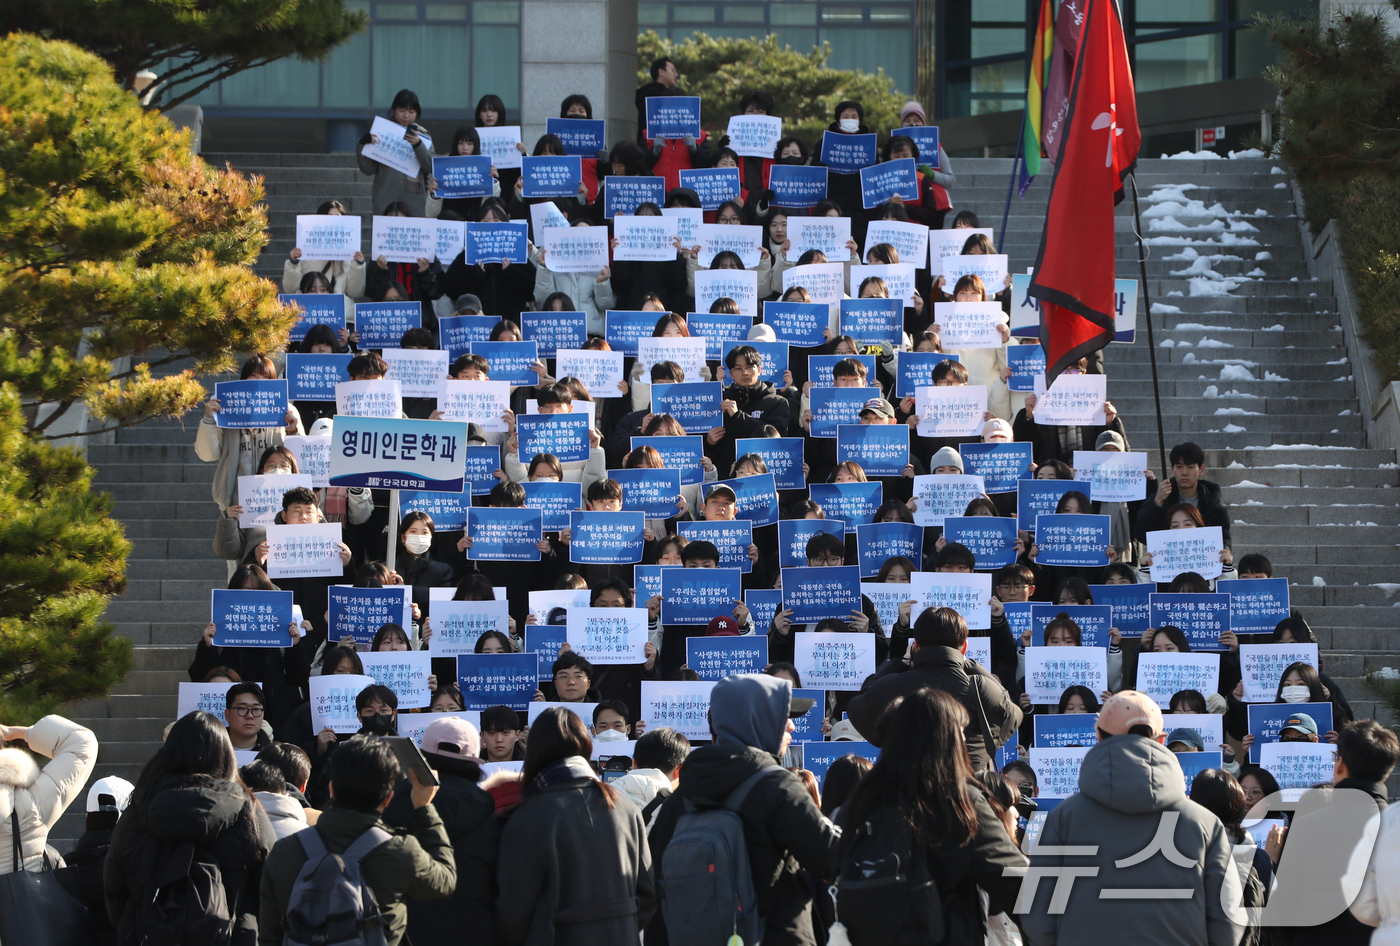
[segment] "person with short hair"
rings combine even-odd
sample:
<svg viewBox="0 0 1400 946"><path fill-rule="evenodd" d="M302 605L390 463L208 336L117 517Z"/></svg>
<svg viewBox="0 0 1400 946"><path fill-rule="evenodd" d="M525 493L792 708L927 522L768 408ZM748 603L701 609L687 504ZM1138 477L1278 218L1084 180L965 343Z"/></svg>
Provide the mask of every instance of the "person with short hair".
<svg viewBox="0 0 1400 946"><path fill-rule="evenodd" d="M263 728L266 702L262 689L255 683L245 682L235 684L229 688L225 696L226 707L224 716L229 736L234 748L240 750L259 750L272 743L272 739Z"/></svg>
<svg viewBox="0 0 1400 946"><path fill-rule="evenodd" d="M520 740L521 733L518 712L506 706L492 706L481 711L481 742L480 757L483 761L495 763L513 761L524 761L524 743Z"/></svg>
<svg viewBox="0 0 1400 946"><path fill-rule="evenodd" d="M310 758L303 748L291 743L278 741L272 743L260 750L257 757L257 761L265 761L277 768L282 774L286 794L311 813L308 817L308 823L315 824L314 818L319 812L309 806L305 798L305 792L311 776L312 767Z"/></svg>
<svg viewBox="0 0 1400 946"><path fill-rule="evenodd" d="M668 727L661 727L646 732L638 738L633 753L633 770L610 784L633 801L641 811L649 831L655 820L656 812L677 787L680 771L690 752L691 745L687 737Z"/></svg>
<svg viewBox="0 0 1400 946"><path fill-rule="evenodd" d="M134 787L131 782L118 776L107 776L95 781L87 793L85 827L73 850L63 855L67 867L72 868L77 877L79 898L87 909L95 931L97 946L116 946L115 926L108 915L105 902L103 874L115 827L128 807Z"/></svg>
<svg viewBox="0 0 1400 946"><path fill-rule="evenodd" d="M1158 486L1156 493L1143 502L1134 525L1134 536L1141 541L1146 542L1146 533L1168 529L1169 510L1180 503L1197 508L1205 527L1221 527L1225 551L1231 551L1231 520L1228 508L1223 504L1221 486L1202 478L1207 471L1205 451L1195 443L1187 442L1174 446L1170 452L1171 477Z"/></svg>
<svg viewBox="0 0 1400 946"><path fill-rule="evenodd" d="M297 801L288 795L286 782L280 769L269 761L256 760L239 768L239 777L243 784L262 805L268 815L278 840L307 828L308 822L305 810Z"/></svg>

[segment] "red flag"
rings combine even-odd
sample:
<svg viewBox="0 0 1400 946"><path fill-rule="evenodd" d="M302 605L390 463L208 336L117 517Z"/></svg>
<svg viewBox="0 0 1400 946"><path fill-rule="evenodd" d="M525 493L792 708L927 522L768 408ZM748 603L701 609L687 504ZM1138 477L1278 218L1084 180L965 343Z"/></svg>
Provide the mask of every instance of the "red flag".
<svg viewBox="0 0 1400 946"><path fill-rule="evenodd" d="M1114 208L1123 196L1123 178L1134 169L1141 141L1136 112L1134 88L1122 26L1114 0L1088 0L1067 112L1063 151L1052 182L1045 227L1028 295L1041 299L1041 342L1047 354L1047 385L1066 368L1112 341L1115 329L1115 257Z"/></svg>

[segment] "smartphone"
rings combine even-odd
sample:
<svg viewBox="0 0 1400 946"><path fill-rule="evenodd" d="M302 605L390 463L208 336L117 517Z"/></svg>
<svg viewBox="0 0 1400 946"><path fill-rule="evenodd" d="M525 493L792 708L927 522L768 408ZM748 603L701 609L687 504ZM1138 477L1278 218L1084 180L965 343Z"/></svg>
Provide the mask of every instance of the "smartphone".
<svg viewBox="0 0 1400 946"><path fill-rule="evenodd" d="M405 775L411 772L417 773L419 784L437 786L439 781L421 750L410 738L403 736L385 736L383 738L389 743Z"/></svg>

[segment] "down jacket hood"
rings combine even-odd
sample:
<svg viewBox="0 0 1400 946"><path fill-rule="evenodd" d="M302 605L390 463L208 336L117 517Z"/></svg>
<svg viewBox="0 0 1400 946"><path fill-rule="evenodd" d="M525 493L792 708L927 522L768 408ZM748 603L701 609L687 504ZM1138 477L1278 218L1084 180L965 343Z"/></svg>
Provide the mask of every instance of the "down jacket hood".
<svg viewBox="0 0 1400 946"><path fill-rule="evenodd" d="M1111 809L1127 814L1146 814L1181 805L1187 798L1180 765L1166 747L1145 737L1129 734L1112 737L1095 745L1085 757L1079 775L1080 792Z"/></svg>
<svg viewBox="0 0 1400 946"><path fill-rule="evenodd" d="M37 780L40 768L28 752L17 748L0 749L0 785L12 788L28 788L33 786Z"/></svg>
<svg viewBox="0 0 1400 946"><path fill-rule="evenodd" d="M151 834L161 840L179 842L187 841L212 842L223 832L234 826L249 798L239 784L206 777L199 777L191 780L174 780L163 783L152 794L144 820Z"/></svg>

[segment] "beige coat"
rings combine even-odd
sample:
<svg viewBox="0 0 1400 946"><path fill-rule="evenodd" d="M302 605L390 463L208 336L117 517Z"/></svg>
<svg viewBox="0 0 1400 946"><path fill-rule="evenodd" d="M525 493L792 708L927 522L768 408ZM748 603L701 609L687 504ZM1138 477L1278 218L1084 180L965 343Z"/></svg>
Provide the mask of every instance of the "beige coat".
<svg viewBox="0 0 1400 946"><path fill-rule="evenodd" d="M98 751L97 739L93 732L62 717L51 714L28 728L27 743L33 751L52 760L41 769L30 754L18 748L0 749L0 874L14 872L11 811L18 815L23 863L26 870L42 870L44 853L50 831L66 810L79 796L96 763Z"/></svg>

